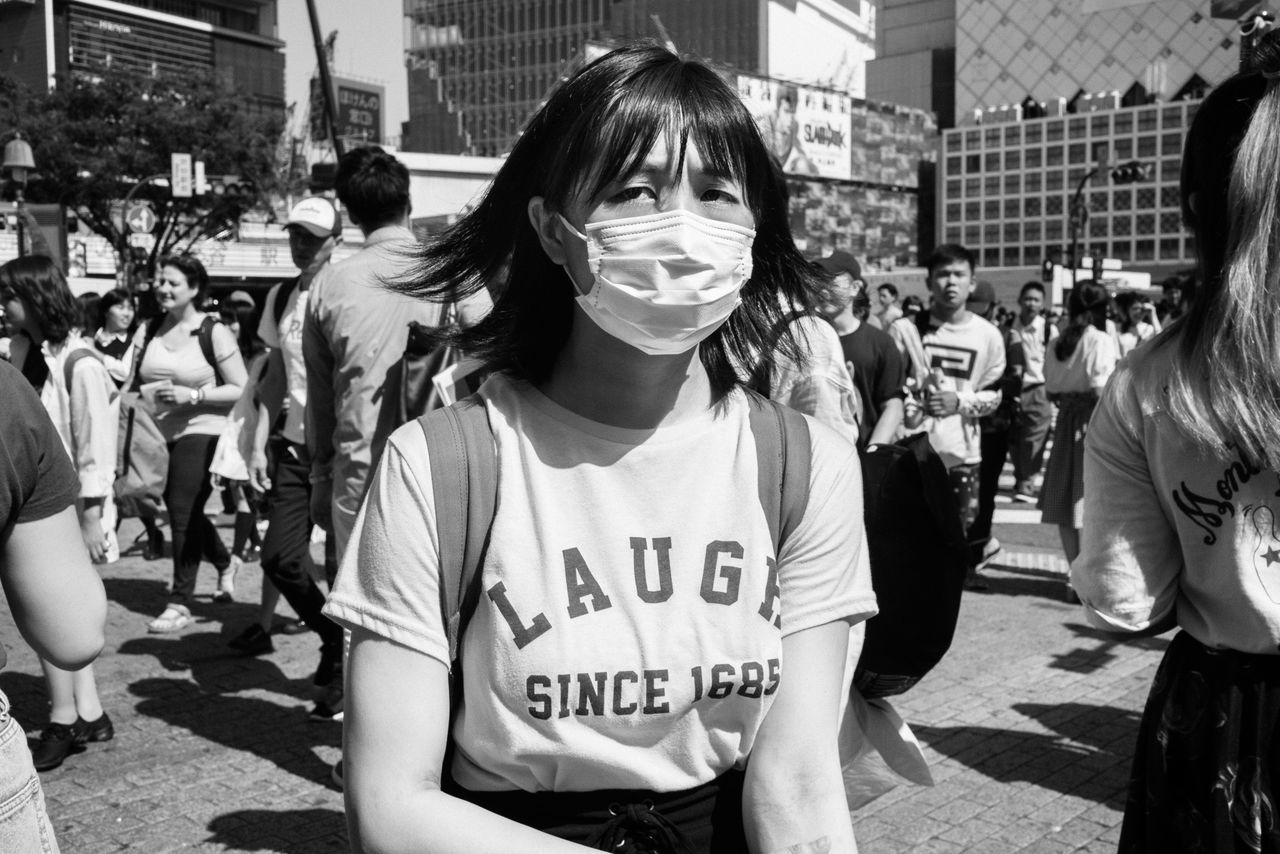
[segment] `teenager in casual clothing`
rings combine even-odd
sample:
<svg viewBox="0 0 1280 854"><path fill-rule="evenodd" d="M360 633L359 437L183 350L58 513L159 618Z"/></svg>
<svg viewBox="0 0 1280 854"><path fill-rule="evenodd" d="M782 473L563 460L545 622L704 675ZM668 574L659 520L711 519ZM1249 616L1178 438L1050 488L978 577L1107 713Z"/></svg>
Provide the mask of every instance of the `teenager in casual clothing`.
<svg viewBox="0 0 1280 854"><path fill-rule="evenodd" d="M1041 472L1048 433L1053 417L1053 406L1046 393L1044 368L1047 350L1058 334L1057 327L1044 316L1045 290L1041 283L1032 281L1023 285L1019 297L1019 311L1011 327L1018 340L1023 362L1020 393L1010 437L1010 454L1014 471L1014 501L1032 503L1036 496L1034 480Z"/></svg>
<svg viewBox="0 0 1280 854"><path fill-rule="evenodd" d="M274 600L268 609L265 598L270 588L283 594L303 622L321 637L321 659L312 683L327 689L340 675L343 630L320 612L326 597L306 568L312 530L310 464L306 440L307 371L303 355L303 328L312 282L329 261L342 236L342 219L332 200L312 196L296 203L285 226L289 237L292 260L299 270L298 277L274 286L267 295L258 334L270 349L266 377L259 393L271 421L280 425L280 439L275 445L274 468L268 477L266 447L256 447L250 456L249 479L256 488L269 490L271 510L260 562L264 573L264 604L259 620L231 641L231 646L249 654L272 652L270 633ZM317 717L333 718L341 709L333 696L317 705Z"/></svg>
<svg viewBox="0 0 1280 854"><path fill-rule="evenodd" d="M1044 483L1037 505L1042 510L1042 523L1057 524L1066 559L1073 562L1079 552L1079 534L1083 523L1084 501L1084 443L1089 421L1101 393L1114 370L1118 358L1113 338L1103 330L1110 298L1104 286L1090 281L1079 283L1072 291L1068 302L1069 320L1064 331L1051 347L1045 365L1046 390L1058 407L1051 452L1046 465Z"/></svg>
<svg viewBox="0 0 1280 854"><path fill-rule="evenodd" d="M861 482L855 447L804 415L812 446L809 509L776 556L758 496L757 455L747 416L750 403L733 366L751 362L790 304L811 304L819 282L790 239L782 181L737 94L711 68L654 46L614 50L567 81L532 118L477 208L426 251L421 281L408 291L439 301L496 282L500 296L491 315L460 340L497 372L480 391L498 456L497 511L480 576L484 590L462 642L460 714L450 727L449 653L440 611L437 530L428 448L419 424L404 425L389 439L326 610L352 631L345 740L348 818L355 850L571 852L590 838L652 851L854 851L854 842L837 759L836 727L849 628L875 612L861 525ZM795 354L796 343L785 334L778 346Z"/></svg>
<svg viewBox="0 0 1280 854"><path fill-rule="evenodd" d="M39 657L66 672L76 672L90 665L103 647L107 604L102 582L89 561L82 540L75 506L81 486L76 472L36 392L14 367L0 360L0 455L0 579L17 629ZM0 852L59 851L22 727L11 715L7 698L0 691L0 805ZM0 646L0 668L5 662L4 649Z"/></svg>
<svg viewBox="0 0 1280 854"><path fill-rule="evenodd" d="M208 275L200 261L190 254L164 258L155 294L164 313L140 329L135 337L135 367L144 395L155 401L156 421L169 446L169 464L164 499L169 511L174 567L173 587L167 608L147 626L150 632L163 633L179 630L190 622L190 608L201 558L209 560L223 578L230 569L230 555L211 521L205 516L204 506L212 491L209 470L218 439L225 426L226 415L239 397L247 375L235 336L218 322L211 329L212 364L201 344L201 328L207 316L200 309L208 287Z"/></svg>
<svg viewBox="0 0 1280 854"><path fill-rule="evenodd" d="M46 379L37 390L80 481L75 503L83 543L94 563L108 563L118 559L113 492L115 473L118 408L116 388L94 349L80 336L80 307L55 263L45 256L26 256L0 266L0 297L10 324L23 333L15 342L15 358L40 358L46 366ZM37 770L57 768L78 745L112 739L114 726L102 707L92 665L70 672L42 658L41 664L50 693L50 722L43 732L34 756Z"/></svg>
<svg viewBox="0 0 1280 854"><path fill-rule="evenodd" d="M891 283L886 282L876 287L876 305L874 311L870 313L867 321L870 325L883 331L887 331L894 322L904 316L904 307L899 307L899 292L897 287Z"/></svg>
<svg viewBox="0 0 1280 854"><path fill-rule="evenodd" d="M1072 580L1092 626L1123 635L1153 635L1179 628L1156 674L1141 722L1118 850L1122 852L1268 852L1280 850L1280 827L1275 820L1280 766L1274 736L1280 723L1280 497L1280 365L1274 351L1280 336L1280 258L1275 237L1280 226L1280 34L1272 33L1258 43L1255 71L1238 74L1209 94L1199 107L1184 145L1181 187L1183 218L1195 234L1201 285L1184 316L1122 362L1098 407L1085 444L1086 493L1080 555L1072 566Z"/></svg>
<svg viewBox="0 0 1280 854"><path fill-rule="evenodd" d="M901 356L888 334L867 323L870 304L859 263L848 253L837 251L817 263L832 276L831 297L823 312L836 331L847 367L860 400L861 417L857 442L860 451L869 446L894 442L902 421L904 373Z"/></svg>
<svg viewBox="0 0 1280 854"><path fill-rule="evenodd" d="M1115 304L1120 319L1117 325L1119 354L1122 357L1133 351L1139 345L1155 337L1163 328L1153 303L1134 292L1130 291L1116 295Z"/></svg>

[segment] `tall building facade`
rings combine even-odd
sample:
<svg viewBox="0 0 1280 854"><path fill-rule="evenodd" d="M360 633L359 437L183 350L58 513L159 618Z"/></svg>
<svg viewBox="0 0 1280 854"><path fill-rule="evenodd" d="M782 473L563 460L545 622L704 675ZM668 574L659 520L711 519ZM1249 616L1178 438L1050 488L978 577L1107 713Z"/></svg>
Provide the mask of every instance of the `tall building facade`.
<svg viewBox="0 0 1280 854"><path fill-rule="evenodd" d="M405 125L403 147L407 150L494 156L507 150L521 127L588 42L647 38L672 42L681 50L748 73L780 76L802 82L849 89L858 96L864 62L873 52L874 7L864 0L510 0L404 0L409 27L408 48L410 119ZM797 38L804 38L808 50L796 50Z"/></svg>
<svg viewBox="0 0 1280 854"><path fill-rule="evenodd" d="M284 109L284 45L276 36L276 0L66 0L11 0L0 3L0 72L35 88L50 86L56 75L113 66L148 74L212 70L228 88L244 95L246 104L265 109Z"/></svg>

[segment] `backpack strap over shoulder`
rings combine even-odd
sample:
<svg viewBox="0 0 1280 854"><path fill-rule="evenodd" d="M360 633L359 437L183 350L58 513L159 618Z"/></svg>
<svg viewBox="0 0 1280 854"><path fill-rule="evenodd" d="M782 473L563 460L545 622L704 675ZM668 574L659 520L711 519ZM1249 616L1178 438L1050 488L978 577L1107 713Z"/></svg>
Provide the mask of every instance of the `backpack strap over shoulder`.
<svg viewBox="0 0 1280 854"><path fill-rule="evenodd" d="M64 378L65 386L69 395L71 391L74 369L83 358L97 358L96 354L92 351L86 348L79 348L69 353L64 361Z"/></svg>
<svg viewBox="0 0 1280 854"><path fill-rule="evenodd" d="M136 392L140 389L141 382L141 367L147 351L163 322L163 315L149 319L146 323L142 343L133 362L133 380L130 391Z"/></svg>
<svg viewBox="0 0 1280 854"><path fill-rule="evenodd" d="M808 424L799 412L753 393L748 393L750 426L756 446L758 470L758 488L761 504L764 509L776 555L781 555L783 546L803 517L808 504L811 466L811 442Z"/></svg>
<svg viewBox="0 0 1280 854"><path fill-rule="evenodd" d="M278 288L272 305L274 324L278 328L290 298L299 285L301 276L282 282Z"/></svg>
<svg viewBox="0 0 1280 854"><path fill-rule="evenodd" d="M478 396L472 395L451 406L430 411L417 419L428 444L440 557L440 591L442 615L448 636L451 662L457 661L461 636L477 606L481 590L481 565L488 548L489 536L496 509L497 487L497 464L493 436L484 404Z"/></svg>
<svg viewBox="0 0 1280 854"><path fill-rule="evenodd" d="M206 315L202 321L198 331L199 346L205 359L214 370L215 378L215 385L221 386L224 382L213 343L213 329L221 322L211 315Z"/></svg>

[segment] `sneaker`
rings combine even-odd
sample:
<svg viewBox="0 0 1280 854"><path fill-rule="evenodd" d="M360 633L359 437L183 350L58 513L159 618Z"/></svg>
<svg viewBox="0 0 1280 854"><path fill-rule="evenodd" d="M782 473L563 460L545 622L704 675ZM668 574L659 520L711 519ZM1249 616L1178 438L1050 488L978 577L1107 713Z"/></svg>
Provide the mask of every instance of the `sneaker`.
<svg viewBox="0 0 1280 854"><path fill-rule="evenodd" d="M260 655L274 652L274 646L269 634L258 624L254 623L228 642L228 646L247 655Z"/></svg>
<svg viewBox="0 0 1280 854"><path fill-rule="evenodd" d="M340 790L344 788L343 760L339 759L332 767L331 772L331 778Z"/></svg>
<svg viewBox="0 0 1280 854"><path fill-rule="evenodd" d="M76 732L76 744L84 744L90 742L103 742L112 740L114 736L114 729L113 724L105 710L95 721L87 721L80 717L74 725Z"/></svg>
<svg viewBox="0 0 1280 854"><path fill-rule="evenodd" d="M989 584L984 575L978 571L976 567L969 569L963 586L965 590L976 591L984 591L989 589Z"/></svg>
<svg viewBox="0 0 1280 854"><path fill-rule="evenodd" d="M1024 483L1015 484L1013 497L1013 501L1020 503L1036 503L1037 499L1036 490L1028 484Z"/></svg>
<svg viewBox="0 0 1280 854"><path fill-rule="evenodd" d="M226 603L234 601L234 584L236 576L243 563L239 557L232 555L228 566L224 569L219 571L217 590L213 597L213 602Z"/></svg>
<svg viewBox="0 0 1280 854"><path fill-rule="evenodd" d="M1002 550L1002 545L996 537L991 536L983 546L979 560L977 564L978 569L984 568L991 563L994 559Z"/></svg>
<svg viewBox="0 0 1280 854"><path fill-rule="evenodd" d="M51 770L60 766L69 754L84 749L77 741L77 735L75 723L70 725L50 722L42 732L37 747L32 752L34 766L39 771Z"/></svg>
<svg viewBox="0 0 1280 854"><path fill-rule="evenodd" d="M340 687L342 676L342 646L339 642L334 644L322 646L320 661L313 677L313 684L320 687L329 687L336 681Z"/></svg>

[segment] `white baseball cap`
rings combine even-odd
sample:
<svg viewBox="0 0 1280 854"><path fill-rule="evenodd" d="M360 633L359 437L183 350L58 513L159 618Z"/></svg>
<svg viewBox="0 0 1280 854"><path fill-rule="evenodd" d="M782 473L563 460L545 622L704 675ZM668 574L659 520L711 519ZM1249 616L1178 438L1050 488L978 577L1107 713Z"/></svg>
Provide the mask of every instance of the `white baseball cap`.
<svg viewBox="0 0 1280 854"><path fill-rule="evenodd" d="M296 226L304 229L315 237L337 236L342 233L342 220L340 212L331 200L322 196L311 196L300 201L291 210L285 228Z"/></svg>

